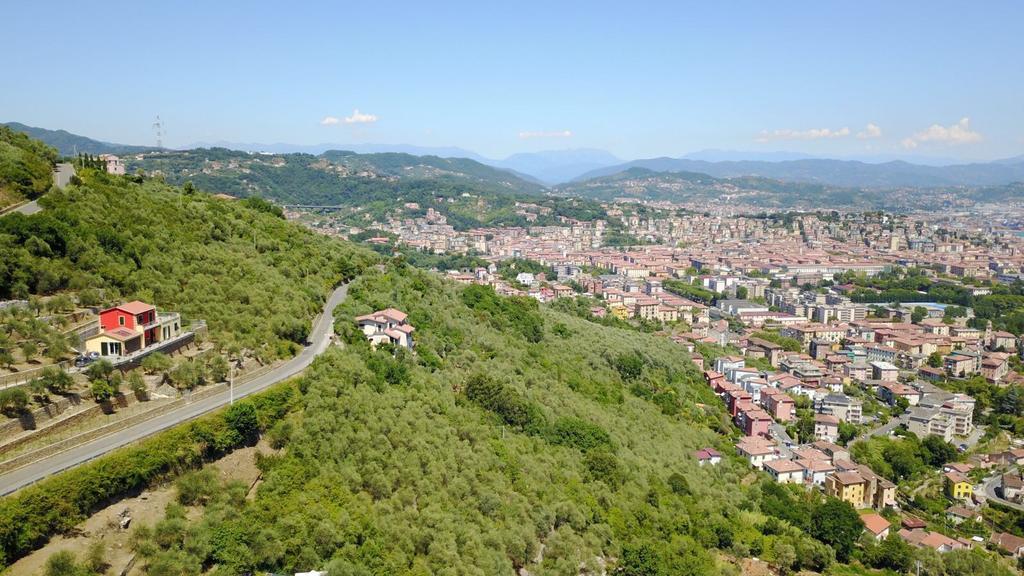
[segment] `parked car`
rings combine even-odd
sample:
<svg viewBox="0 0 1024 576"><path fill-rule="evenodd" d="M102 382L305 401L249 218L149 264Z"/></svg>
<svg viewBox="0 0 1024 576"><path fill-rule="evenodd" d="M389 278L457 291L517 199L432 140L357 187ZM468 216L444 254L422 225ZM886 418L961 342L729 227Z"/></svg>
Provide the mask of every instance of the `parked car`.
<svg viewBox="0 0 1024 576"><path fill-rule="evenodd" d="M85 354L81 355L75 358L74 365L79 368L84 367L100 358L99 353L95 352L90 352Z"/></svg>

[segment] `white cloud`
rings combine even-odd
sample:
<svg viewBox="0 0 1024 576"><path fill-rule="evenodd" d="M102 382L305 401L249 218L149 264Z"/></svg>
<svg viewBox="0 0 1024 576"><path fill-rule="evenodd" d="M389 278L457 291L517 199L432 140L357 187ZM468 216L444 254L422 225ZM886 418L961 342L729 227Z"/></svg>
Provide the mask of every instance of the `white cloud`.
<svg viewBox="0 0 1024 576"><path fill-rule="evenodd" d="M767 142L779 140L813 140L843 138L851 135L851 130L847 127L843 127L838 129L822 128L803 130L781 129L775 130L770 132L766 130L762 131L755 140L759 142Z"/></svg>
<svg viewBox="0 0 1024 576"><path fill-rule="evenodd" d="M568 138L574 136L571 130L560 130L558 131L519 131L519 139L544 138Z"/></svg>
<svg viewBox="0 0 1024 576"><path fill-rule="evenodd" d="M323 118L320 122L320 124L326 126L335 125L339 124L341 120L337 117L328 115Z"/></svg>
<svg viewBox="0 0 1024 576"><path fill-rule="evenodd" d="M856 135L858 139L871 139L880 138L882 135L882 129L877 125L873 123L868 123L865 128Z"/></svg>
<svg viewBox="0 0 1024 576"><path fill-rule="evenodd" d="M916 148L920 143L932 142L943 143L949 145L955 145L979 142L984 138L980 133L970 129L968 117L964 117L958 122L948 127L936 124L903 140L902 143L903 147L910 149Z"/></svg>
<svg viewBox="0 0 1024 576"><path fill-rule="evenodd" d="M357 109L354 109L353 114L350 116L344 118L345 124L354 124L375 123L378 119L377 115L362 113Z"/></svg>

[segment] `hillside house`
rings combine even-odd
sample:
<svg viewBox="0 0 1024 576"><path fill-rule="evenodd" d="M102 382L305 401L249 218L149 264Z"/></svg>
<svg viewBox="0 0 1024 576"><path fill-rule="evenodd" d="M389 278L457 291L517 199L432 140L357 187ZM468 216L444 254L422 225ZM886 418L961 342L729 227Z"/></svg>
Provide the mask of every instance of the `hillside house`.
<svg viewBox="0 0 1024 576"><path fill-rule="evenodd" d="M706 464L713 465L718 465L721 461L721 453L712 448L705 448L694 452L694 456L697 460L698 464L702 466Z"/></svg>
<svg viewBox="0 0 1024 576"><path fill-rule="evenodd" d="M355 319L358 325L373 347L382 344L389 344L411 350L415 347L412 334L415 329L407 323L407 315L399 310L388 308L368 315L360 316Z"/></svg>
<svg viewBox="0 0 1024 576"><path fill-rule="evenodd" d="M174 313L159 314L155 306L139 301L133 301L102 310L99 314L100 332L87 338L85 342L86 350L104 357L113 357L129 355L169 339L179 336L181 332L180 314Z"/></svg>
<svg viewBox="0 0 1024 576"><path fill-rule="evenodd" d="M104 154L99 156L99 159L105 162L106 173L118 175L122 175L126 174L124 160L115 155L109 154Z"/></svg>
<svg viewBox="0 0 1024 576"><path fill-rule="evenodd" d="M996 533L991 536L990 541L998 547L1017 559L1024 558L1024 538L1019 537L1008 533Z"/></svg>
<svg viewBox="0 0 1024 576"><path fill-rule="evenodd" d="M885 540L890 533L891 525L889 521L877 513L869 513L861 516L861 520L865 526L865 530L877 541Z"/></svg>
<svg viewBox="0 0 1024 576"><path fill-rule="evenodd" d="M764 470L778 483L790 483L799 484L803 482L804 472L804 468L792 460L775 460L764 463Z"/></svg>
<svg viewBox="0 0 1024 576"><path fill-rule="evenodd" d="M866 482L860 474L854 471L846 471L844 472L836 472L827 476L825 483L825 493L831 496L847 502L856 508L864 507L864 495Z"/></svg>
<svg viewBox="0 0 1024 576"><path fill-rule="evenodd" d="M947 496L953 499L962 500L970 499L973 494L973 487L969 479L966 475L955 471L944 473L944 486Z"/></svg>
<svg viewBox="0 0 1024 576"><path fill-rule="evenodd" d="M772 443L758 437L752 437L743 439L735 445L739 455L747 459L750 465L757 469L763 469L765 463L775 460L779 458L777 447Z"/></svg>

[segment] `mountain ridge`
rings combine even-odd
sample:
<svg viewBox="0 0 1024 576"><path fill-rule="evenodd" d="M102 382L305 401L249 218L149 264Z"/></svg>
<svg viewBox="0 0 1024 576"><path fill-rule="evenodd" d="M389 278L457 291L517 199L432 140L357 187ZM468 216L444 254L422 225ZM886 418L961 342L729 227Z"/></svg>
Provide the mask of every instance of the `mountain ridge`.
<svg viewBox="0 0 1024 576"><path fill-rule="evenodd" d="M1024 158L1019 163L1014 159L985 163L975 163L946 166L928 166L897 160L876 164L851 160L809 159L773 162L759 161L729 161L713 162L681 158L659 157L628 162L591 171L576 178L571 182L577 183L608 176L633 167L645 168L659 172L696 172L719 178L729 178L745 176L759 176L784 181L826 184L836 186L876 188L956 186L988 186L1009 184L1024 179Z"/></svg>

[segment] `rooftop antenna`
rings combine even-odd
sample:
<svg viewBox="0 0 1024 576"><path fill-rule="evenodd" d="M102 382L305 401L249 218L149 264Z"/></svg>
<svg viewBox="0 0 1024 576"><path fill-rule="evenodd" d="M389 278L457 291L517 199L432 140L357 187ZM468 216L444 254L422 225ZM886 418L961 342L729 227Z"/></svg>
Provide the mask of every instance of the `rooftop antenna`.
<svg viewBox="0 0 1024 576"><path fill-rule="evenodd" d="M156 119L152 126L156 139L156 146L159 150L163 148L162 139L164 135L164 131L162 122L158 114Z"/></svg>

